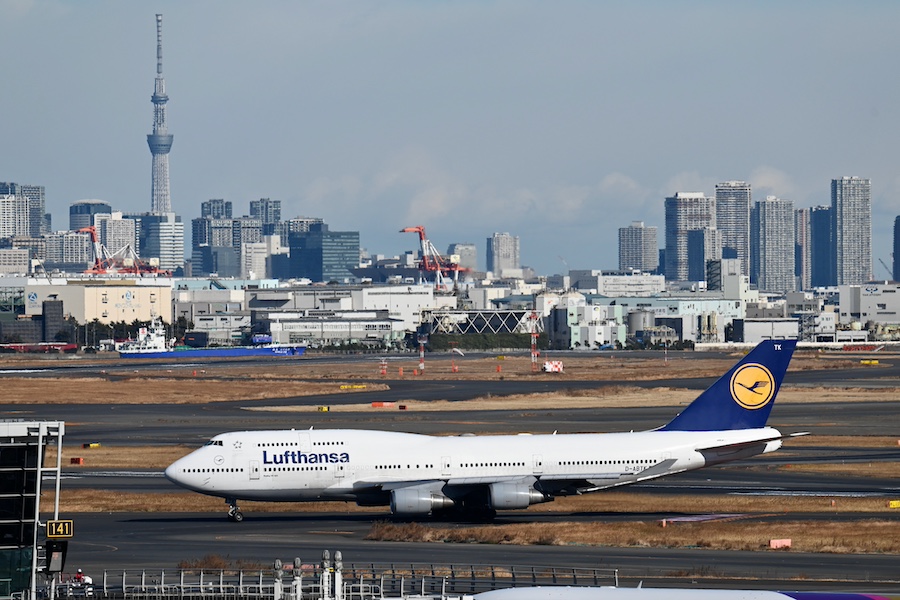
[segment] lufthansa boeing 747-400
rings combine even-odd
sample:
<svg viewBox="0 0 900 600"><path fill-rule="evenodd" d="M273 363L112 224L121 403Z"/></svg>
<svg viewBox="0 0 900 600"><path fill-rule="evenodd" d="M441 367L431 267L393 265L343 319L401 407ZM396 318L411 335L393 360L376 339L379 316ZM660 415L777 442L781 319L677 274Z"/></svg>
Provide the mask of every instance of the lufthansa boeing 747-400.
<svg viewBox="0 0 900 600"><path fill-rule="evenodd" d="M582 494L620 486L775 451L787 436L765 425L796 345L796 340L763 341L672 420L658 429L643 432L521 435L435 436L406 433L344 429L325 430L301 429L232 432L216 435L207 444L168 466L164 475L177 485L207 495L223 497L229 505L228 517L233 521L243 521L238 500L275 501L346 500L365 506L388 506L396 515L418 515L455 510L489 513L504 509L521 509L565 495Z"/></svg>

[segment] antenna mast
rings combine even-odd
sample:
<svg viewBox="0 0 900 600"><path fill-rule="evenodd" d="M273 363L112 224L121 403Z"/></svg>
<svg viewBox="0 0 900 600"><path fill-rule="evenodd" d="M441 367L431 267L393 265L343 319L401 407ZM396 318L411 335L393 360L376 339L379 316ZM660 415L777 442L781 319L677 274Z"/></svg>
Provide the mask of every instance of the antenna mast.
<svg viewBox="0 0 900 600"><path fill-rule="evenodd" d="M154 93L151 99L154 109L153 133L147 136L148 143L153 159L151 201L151 214L157 214L172 212L170 196L168 156L174 137L168 133L166 119L166 105L168 98L166 93L162 67L162 14L156 14L157 36L157 75L155 79Z"/></svg>

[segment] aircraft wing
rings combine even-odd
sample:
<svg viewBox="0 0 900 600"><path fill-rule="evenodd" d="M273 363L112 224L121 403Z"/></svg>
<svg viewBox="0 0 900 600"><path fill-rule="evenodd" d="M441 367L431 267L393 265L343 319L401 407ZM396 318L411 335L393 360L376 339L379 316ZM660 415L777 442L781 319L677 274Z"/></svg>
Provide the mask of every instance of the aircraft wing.
<svg viewBox="0 0 900 600"><path fill-rule="evenodd" d="M353 483L354 490L369 489L379 489L385 491L391 491L408 487L438 485L444 485L445 481L437 479L412 480L402 481L383 481L376 479L370 479L368 480L360 480Z"/></svg>

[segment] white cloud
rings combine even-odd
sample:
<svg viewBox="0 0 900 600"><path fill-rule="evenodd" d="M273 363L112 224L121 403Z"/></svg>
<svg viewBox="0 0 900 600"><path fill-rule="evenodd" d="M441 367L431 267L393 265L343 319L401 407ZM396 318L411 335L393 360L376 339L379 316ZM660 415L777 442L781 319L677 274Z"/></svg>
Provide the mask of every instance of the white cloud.
<svg viewBox="0 0 900 600"><path fill-rule="evenodd" d="M417 147L408 147L390 158L387 165L373 177L370 193L376 203L385 202L383 206L401 215L410 226L423 224L427 226L427 222L445 218L467 208L469 196L465 184L439 166L427 150Z"/></svg>
<svg viewBox="0 0 900 600"><path fill-rule="evenodd" d="M335 179L321 177L316 179L307 186L304 195L304 201L321 207L325 207L332 203L356 205L361 193L362 185L356 177L351 175L346 175Z"/></svg>
<svg viewBox="0 0 900 600"><path fill-rule="evenodd" d="M695 171L688 171L679 173L670 178L666 183L660 193L660 202L663 198L672 196L675 192L702 192L708 195L713 195L716 183L718 183L722 180L713 177L703 176Z"/></svg>
<svg viewBox="0 0 900 600"><path fill-rule="evenodd" d="M774 195L784 199L795 201L795 206L800 199L798 196L799 189L788 174L776 168L769 166L760 166L753 170L750 177L750 181L754 194L757 199L762 199L767 195Z"/></svg>
<svg viewBox="0 0 900 600"><path fill-rule="evenodd" d="M622 173L610 173L603 178L598 186L601 193L608 194L620 194L626 196L635 196L644 195L646 191L636 180Z"/></svg>

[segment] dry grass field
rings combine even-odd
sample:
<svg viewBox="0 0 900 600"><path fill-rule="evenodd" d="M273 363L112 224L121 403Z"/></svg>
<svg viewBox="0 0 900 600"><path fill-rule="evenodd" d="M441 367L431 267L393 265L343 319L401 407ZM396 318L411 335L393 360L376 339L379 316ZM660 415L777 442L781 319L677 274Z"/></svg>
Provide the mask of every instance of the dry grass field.
<svg viewBox="0 0 900 600"><path fill-rule="evenodd" d="M418 523L399 524L384 522L375 523L366 539L384 541L462 543L537 545L589 545L627 547L703 548L723 550L767 550L771 539L791 539L793 551L841 553L900 553L900 524L895 520L870 519L854 521L851 527L842 522L790 521L774 523L757 522L734 518L707 522L669 523L664 528L660 522L634 521L606 523L564 522L456 527L435 527Z"/></svg>
<svg viewBox="0 0 900 600"><path fill-rule="evenodd" d="M575 513L598 513L597 522L510 525L450 526L443 524L376 523L370 534L371 539L484 543L575 544L742 549L763 549L771 538L793 538L793 549L823 552L875 552L900 553L900 525L883 500L860 498L732 496L722 495L675 496L615 491L563 499L528 510L537 512ZM109 403L162 404L240 401L246 410L313 412L317 406L270 406L269 399L388 390L397 379L455 380L516 379L550 380L645 381L660 378L715 377L730 368L736 359L687 359L674 352L668 359L625 359L597 353L565 360L565 374L532 373L529 357L511 356L458 360L459 372L451 372L448 360L428 362L424 373L415 374L419 357L410 355L388 361L387 374L380 376L380 356L368 361L306 361L301 359L255 366L217 366L196 371L160 369L135 362L133 370L82 378L4 378L4 399L8 404L49 403ZM436 411L619 407L688 404L697 392L675 388L644 389L619 383L614 386L558 393L476 398L467 402L420 402L413 398L396 398L396 405L404 404L408 413ZM70 490L62 489L61 507L66 514L82 512L225 512L224 500L185 492L134 494L97 490ZM85 448L64 446L62 460L68 470L71 457L85 458L85 468L160 469L194 449L186 446ZM795 387L782 390L779 403L879 401L896 401L899 389L872 390ZM780 454L790 457L792 448L827 447L879 448L896 447L899 439L887 437L812 436L790 440ZM783 466L778 469L878 477L900 477L900 463L821 463ZM366 512L387 515L387 508L360 508L348 503L241 503L248 516L266 512ZM791 370L862 367L856 357L798 354L792 363ZM738 515L710 521L670 523L663 529L658 514ZM335 412L348 411L363 414L397 408L374 408L368 402L330 407ZM0 368L24 368L29 364L18 357L2 357ZM808 513L841 514L843 521L808 521ZM777 523L758 521L762 515L787 515ZM628 517L604 523L604 514ZM160 490L173 489L161 481ZM52 360L76 360L61 356Z"/></svg>

